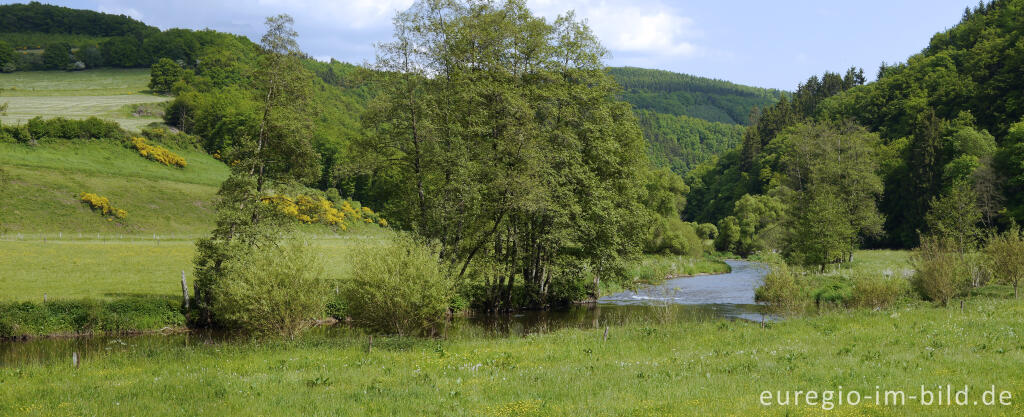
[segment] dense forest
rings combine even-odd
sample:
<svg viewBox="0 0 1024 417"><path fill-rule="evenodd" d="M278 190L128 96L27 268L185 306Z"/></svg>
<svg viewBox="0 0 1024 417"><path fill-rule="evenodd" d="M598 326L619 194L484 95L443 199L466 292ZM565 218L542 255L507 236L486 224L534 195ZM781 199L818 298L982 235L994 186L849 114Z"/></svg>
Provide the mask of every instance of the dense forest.
<svg viewBox="0 0 1024 417"><path fill-rule="evenodd" d="M628 67L609 68L610 73L623 89L622 98L640 110L649 110L659 113L696 118L714 122L746 125L750 123L750 109L767 107L775 103L785 93L772 89L765 89L735 84L730 82L659 70Z"/></svg>
<svg viewBox="0 0 1024 417"><path fill-rule="evenodd" d="M965 10L961 23L935 36L923 51L896 65L881 64L876 82L866 83L862 71L853 69L844 74L826 73L799 85L795 94L764 110L745 133L741 146L688 173L687 182L691 189L686 214L687 219L717 223L723 231L719 247L747 253L766 248L787 249L785 233L793 234L793 217L804 215L824 223L830 213L851 213L857 207L877 207L877 213L861 213L862 224L842 232L851 240L873 246L914 248L922 235L941 234L962 241L976 241L984 228L1005 228L1024 219L1022 162L1024 133L1024 85L1020 76L1024 71L1021 0L998 0ZM829 155L841 162L845 153L860 159L870 170L861 182L850 181L853 166L815 167L814 159ZM860 197L831 208L828 195L848 195L852 192ZM817 192L817 202L792 198L794 189L806 197ZM826 174L826 170L847 169L845 175ZM791 211L783 216L773 206ZM816 137L817 141L803 142L806 137Z"/></svg>
<svg viewBox="0 0 1024 417"><path fill-rule="evenodd" d="M214 44L232 43L250 48L249 55L255 46L246 37L207 30L170 29L163 31L123 15L115 15L32 2L28 4L0 5L0 69L4 72L35 70L77 70L101 67L129 68L150 66L163 57L191 66L196 65L202 60L201 51Z"/></svg>
<svg viewBox="0 0 1024 417"><path fill-rule="evenodd" d="M677 174L684 175L696 166L738 145L742 138L743 126L749 124L752 110L773 105L786 93L775 90L738 85L730 82L659 70L625 67L611 67L608 71L622 88L620 97L634 106L644 136L648 144L648 153L653 163L660 167L667 167Z"/></svg>

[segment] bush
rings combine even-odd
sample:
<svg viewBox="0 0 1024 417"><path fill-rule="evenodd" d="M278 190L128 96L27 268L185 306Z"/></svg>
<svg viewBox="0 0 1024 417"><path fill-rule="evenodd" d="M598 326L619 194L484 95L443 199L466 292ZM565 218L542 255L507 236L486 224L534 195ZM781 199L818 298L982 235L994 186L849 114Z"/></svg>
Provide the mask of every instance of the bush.
<svg viewBox="0 0 1024 417"><path fill-rule="evenodd" d="M138 152L142 156L153 161L169 166L173 165L182 168L187 166L186 160L182 157L160 146L148 144L145 138L139 137L131 138L131 144Z"/></svg>
<svg viewBox="0 0 1024 417"><path fill-rule="evenodd" d="M676 218L667 218L658 216L649 230L644 247L644 253L669 253L679 255L700 256L703 252L703 242L698 236L693 225Z"/></svg>
<svg viewBox="0 0 1024 417"><path fill-rule="evenodd" d="M1015 298L1019 297L1018 286L1024 278L1024 240L1019 229L1015 226L1003 234L993 236L985 249L991 263L991 269L999 282L1013 286Z"/></svg>
<svg viewBox="0 0 1024 417"><path fill-rule="evenodd" d="M125 133L116 122L108 121L92 117L82 120L77 120L61 118L44 119L38 116L29 120L26 125L28 136L24 137L20 132L16 134L21 142L37 141L45 138L70 140L75 139L121 139L125 137ZM10 133L14 134L9 129L5 128Z"/></svg>
<svg viewBox="0 0 1024 417"><path fill-rule="evenodd" d="M884 308L892 305L909 293L910 289L910 283L904 278L897 276L890 276L874 274L859 274L853 278L852 304L856 307L873 308Z"/></svg>
<svg viewBox="0 0 1024 417"><path fill-rule="evenodd" d="M453 279L442 269L437 252L407 236L398 236L393 243L382 248L364 249L355 256L354 274L343 283L342 295L347 312L356 324L374 331L406 335L411 334L427 334L442 324L449 309L453 294Z"/></svg>
<svg viewBox="0 0 1024 417"><path fill-rule="evenodd" d="M964 292L968 288L970 274L961 254L950 250L951 245L947 242L935 237L923 237L920 246L915 252L913 259L916 272L912 280L913 287L925 298L939 305L946 305L950 299Z"/></svg>
<svg viewBox="0 0 1024 417"><path fill-rule="evenodd" d="M92 209L100 211L104 215L110 215L120 219L125 219L128 213L124 210L111 205L108 198L92 193L81 192L79 196L81 202L89 204Z"/></svg>
<svg viewBox="0 0 1024 417"><path fill-rule="evenodd" d="M764 284L755 290L755 300L767 302L772 310L779 312L800 312L805 309L808 303L805 287L797 273L784 263L771 265L771 272L765 276Z"/></svg>
<svg viewBox="0 0 1024 417"><path fill-rule="evenodd" d="M239 248L239 253L229 258L223 265L223 276L209 290L210 309L217 322L229 328L235 328L262 334L276 334L293 337L322 315L327 299L327 293L323 279L324 269L321 259L309 247L293 241L287 241L267 247Z"/></svg>

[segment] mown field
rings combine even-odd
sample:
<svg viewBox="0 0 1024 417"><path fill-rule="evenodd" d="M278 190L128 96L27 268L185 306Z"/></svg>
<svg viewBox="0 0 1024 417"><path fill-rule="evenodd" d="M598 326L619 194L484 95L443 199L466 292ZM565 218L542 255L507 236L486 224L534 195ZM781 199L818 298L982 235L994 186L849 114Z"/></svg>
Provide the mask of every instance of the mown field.
<svg viewBox="0 0 1024 417"><path fill-rule="evenodd" d="M967 299L964 311L918 303L884 311L848 311L771 323L763 330L757 322L729 321L702 323L645 323L611 328L607 342L603 342L603 329L573 329L521 337L492 337L465 332L447 340L376 337L368 354L366 337L352 330L333 336L312 336L293 341L269 341L206 345L148 347L117 344L111 353L90 357L76 369L66 362L0 368L0 414L35 416L64 415L218 415L544 416L815 415L842 416L961 415L1020 416L1024 411L1024 344L1019 337L1024 331L1024 303L1016 299ZM958 388L968 384L971 404L964 406L925 406L914 400L900 406L883 406L863 399L857 406L832 402L834 410L821 405L763 406L759 397L764 390L844 390L871 396L877 390L903 390L917 398L922 385L930 389L949 384ZM1013 396L1010 406L980 406L982 392L992 386Z"/></svg>
<svg viewBox="0 0 1024 417"><path fill-rule="evenodd" d="M170 97L151 94L148 90L149 69L98 69L93 70L70 72L57 71L19 72L0 75L0 103L9 103L6 115L0 117L4 124L16 124L23 123L36 116L45 117L85 118L94 116L115 121L127 129L134 130L154 122L161 122L160 118L152 115L136 116L132 114L137 106L169 101Z"/></svg>

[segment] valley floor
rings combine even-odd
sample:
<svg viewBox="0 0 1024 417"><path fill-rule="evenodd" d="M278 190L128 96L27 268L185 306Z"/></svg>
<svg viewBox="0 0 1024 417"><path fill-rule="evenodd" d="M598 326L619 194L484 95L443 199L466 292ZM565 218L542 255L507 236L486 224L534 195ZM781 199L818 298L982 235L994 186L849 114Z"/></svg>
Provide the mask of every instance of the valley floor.
<svg viewBox="0 0 1024 417"><path fill-rule="evenodd" d="M46 416L51 415L463 415L471 416L668 415L975 415L1018 416L1024 413L1024 341L1024 301L969 297L963 310L914 304L883 311L859 310L786 320L766 325L741 321L651 323L611 328L607 341L602 341L604 329L572 329L520 337L497 337L465 332L446 340L375 337L372 351L367 352L367 337L350 329L333 336L308 336L299 340L160 347L134 346L129 338L106 354L86 358L76 370L69 362L0 367L0 415ZM811 391L873 395L879 390L903 390L908 398L903 405L878 405L862 397L859 405L839 404L834 396L829 408L819 397L815 405L762 405L762 392ZM968 386L969 406L921 405L921 388L935 392L948 384L956 391ZM983 395L994 386L998 395L1011 396L1010 405L982 406Z"/></svg>

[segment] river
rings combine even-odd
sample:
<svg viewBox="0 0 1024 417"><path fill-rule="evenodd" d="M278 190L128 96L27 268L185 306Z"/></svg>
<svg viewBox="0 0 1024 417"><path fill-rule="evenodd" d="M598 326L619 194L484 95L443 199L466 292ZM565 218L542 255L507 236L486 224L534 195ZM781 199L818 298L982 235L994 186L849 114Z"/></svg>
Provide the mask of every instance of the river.
<svg viewBox="0 0 1024 417"><path fill-rule="evenodd" d="M681 321L700 321L730 319L757 321L774 319L754 299L754 289L760 285L767 270L761 263L728 260L731 273L670 279L661 284L602 297L595 303L575 306L565 309L527 312L504 315L479 315L456 319L450 332L505 337L547 332L567 328L601 328L606 326L635 325ZM71 361L72 355L77 354L82 361L98 355L115 355L125 352L156 349L175 346L188 348L236 341L237 337L209 332L193 332L173 335L100 336L67 338L41 338L15 342L0 340L0 366L17 366L21 364L57 361ZM329 337L351 331L345 325L336 325L313 329L307 337Z"/></svg>

